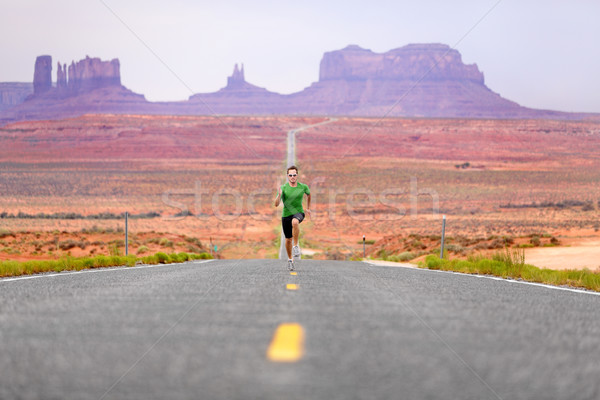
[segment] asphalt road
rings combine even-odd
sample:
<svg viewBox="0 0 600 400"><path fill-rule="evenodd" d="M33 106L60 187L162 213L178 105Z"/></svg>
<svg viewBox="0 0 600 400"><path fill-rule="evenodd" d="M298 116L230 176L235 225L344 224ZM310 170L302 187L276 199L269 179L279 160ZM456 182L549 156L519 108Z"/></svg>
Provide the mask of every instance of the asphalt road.
<svg viewBox="0 0 600 400"><path fill-rule="evenodd" d="M280 260L217 260L209 262L60 274L19 280L0 280L0 399L596 399L600 397L600 296L461 275L413 269L374 266L359 262L302 261L293 277ZM294 344L301 354L297 361L275 362L266 355L279 325L292 322L302 330L304 340Z"/></svg>

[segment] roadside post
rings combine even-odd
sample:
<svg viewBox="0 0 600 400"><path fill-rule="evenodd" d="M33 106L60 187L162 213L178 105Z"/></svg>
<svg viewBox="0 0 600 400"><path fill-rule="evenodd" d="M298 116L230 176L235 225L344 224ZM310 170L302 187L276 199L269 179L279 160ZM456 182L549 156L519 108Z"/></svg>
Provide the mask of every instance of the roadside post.
<svg viewBox="0 0 600 400"><path fill-rule="evenodd" d="M125 215L125 254L127 257L128 253L128 213L126 210Z"/></svg>
<svg viewBox="0 0 600 400"><path fill-rule="evenodd" d="M443 259L444 250L445 238L445 231L446 221L446 217L444 214L443 216L442 233L441 238L441 242L440 259Z"/></svg>
<svg viewBox="0 0 600 400"><path fill-rule="evenodd" d="M366 239L364 234L363 236L363 258L366 258L366 254L365 239Z"/></svg>

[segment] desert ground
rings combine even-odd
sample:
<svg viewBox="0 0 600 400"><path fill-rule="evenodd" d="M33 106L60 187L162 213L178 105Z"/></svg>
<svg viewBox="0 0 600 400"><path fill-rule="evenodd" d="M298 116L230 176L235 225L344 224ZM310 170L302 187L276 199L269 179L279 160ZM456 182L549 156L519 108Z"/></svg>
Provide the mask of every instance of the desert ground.
<svg viewBox="0 0 600 400"><path fill-rule="evenodd" d="M362 256L364 234L367 255L374 257L401 256L416 259L439 249L443 214L447 219L446 231L449 257L464 257L501 250L505 246L525 248L526 262L542 267L599 269L600 123L591 121L338 118L330 123L296 134L297 157L301 181L310 185L313 198L313 218L302 223L302 245L307 257L336 259ZM326 120L318 117L281 117L88 115L73 119L15 123L0 128L0 259L54 258L66 255L90 255L124 251L124 212L129 212L130 252L210 250L225 258L249 258L276 257L279 244L279 210L272 206L276 186L284 181L286 131Z"/></svg>

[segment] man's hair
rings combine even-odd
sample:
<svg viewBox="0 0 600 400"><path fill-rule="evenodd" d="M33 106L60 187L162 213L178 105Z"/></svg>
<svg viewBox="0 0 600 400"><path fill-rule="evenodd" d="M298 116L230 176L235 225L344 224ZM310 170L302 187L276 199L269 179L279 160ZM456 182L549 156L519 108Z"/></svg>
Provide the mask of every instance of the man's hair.
<svg viewBox="0 0 600 400"><path fill-rule="evenodd" d="M294 171L295 169L297 174L298 172L298 168L294 165L293 165L289 167L288 168L286 172L286 173L290 173L288 172L293 169Z"/></svg>

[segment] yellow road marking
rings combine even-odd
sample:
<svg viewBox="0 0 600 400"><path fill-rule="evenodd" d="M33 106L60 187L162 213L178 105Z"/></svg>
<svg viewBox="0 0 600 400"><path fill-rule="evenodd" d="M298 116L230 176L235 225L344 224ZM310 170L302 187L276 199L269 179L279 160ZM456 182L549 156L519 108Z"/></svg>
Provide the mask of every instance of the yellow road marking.
<svg viewBox="0 0 600 400"><path fill-rule="evenodd" d="M297 272L290 272L290 275L296 276L297 274Z"/></svg>
<svg viewBox="0 0 600 400"><path fill-rule="evenodd" d="M267 351L267 356L270 361L277 362L295 362L302 358L304 351L304 331L301 325L294 323L285 323L278 326Z"/></svg>
<svg viewBox="0 0 600 400"><path fill-rule="evenodd" d="M287 290L296 290L298 289L298 285L296 284L287 284L286 286Z"/></svg>

